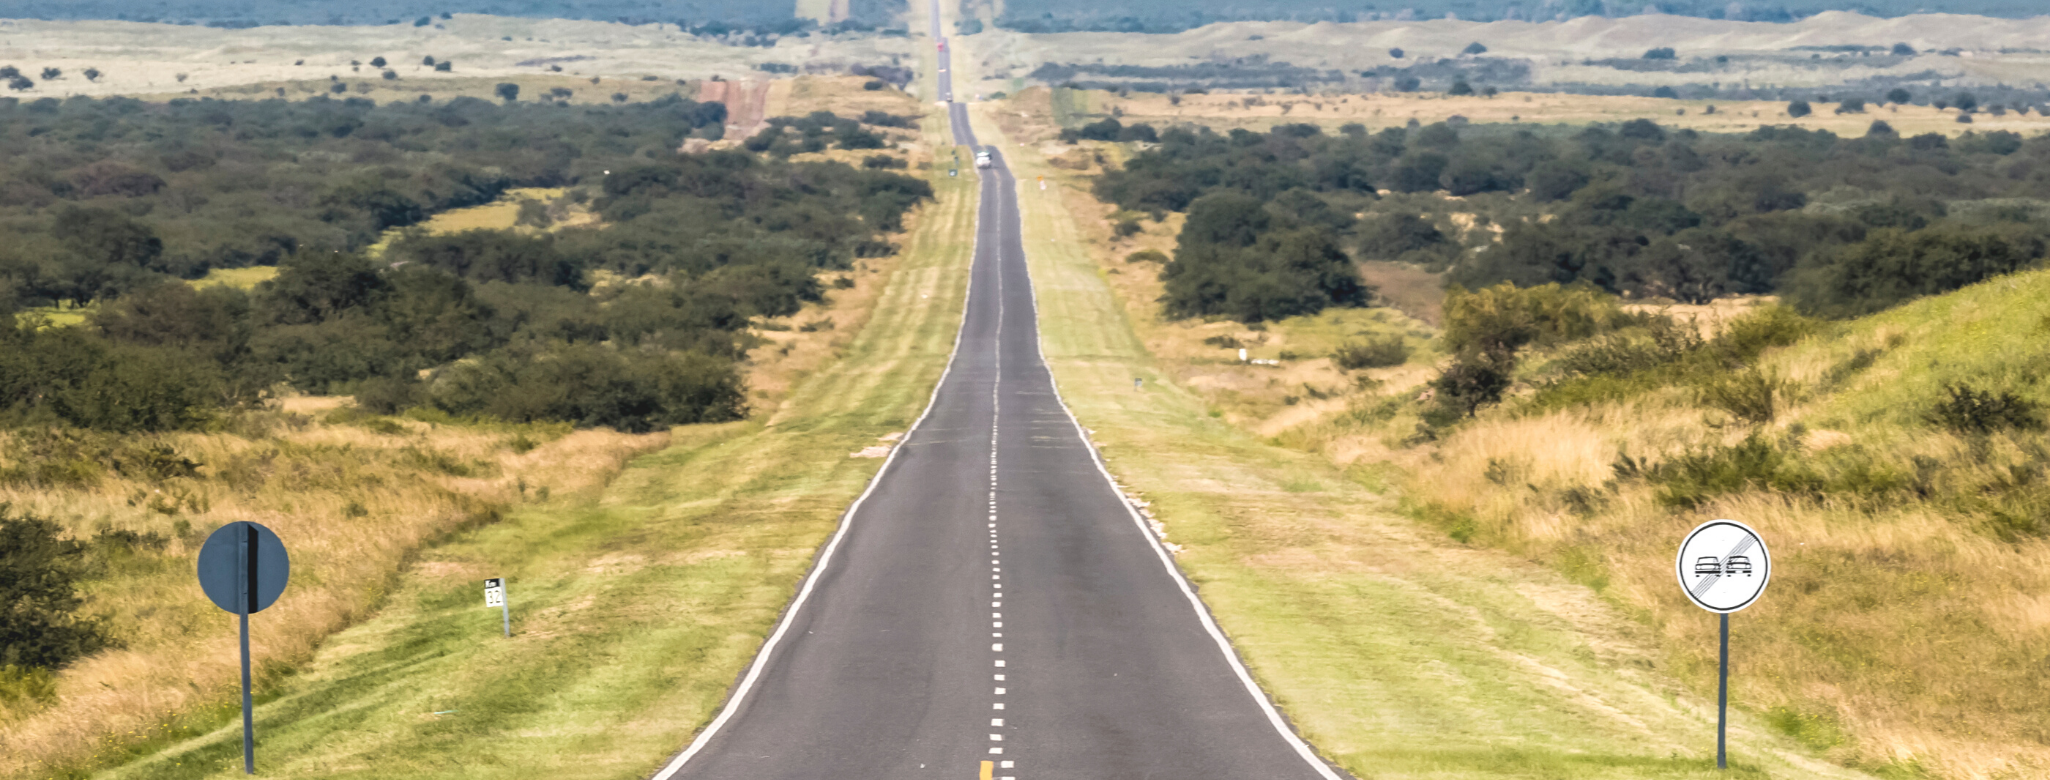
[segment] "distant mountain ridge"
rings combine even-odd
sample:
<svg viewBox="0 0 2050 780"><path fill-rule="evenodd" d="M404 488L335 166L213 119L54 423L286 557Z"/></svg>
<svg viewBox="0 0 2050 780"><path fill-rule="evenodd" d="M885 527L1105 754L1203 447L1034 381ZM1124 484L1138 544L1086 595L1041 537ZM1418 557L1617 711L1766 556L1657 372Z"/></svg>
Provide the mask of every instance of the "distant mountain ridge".
<svg viewBox="0 0 2050 780"><path fill-rule="evenodd" d="M1323 3L1305 3L1298 0L1042 0L1029 4L1006 4L998 26L1022 32L1092 31L1170 33L1219 22L1248 21L1347 22L1430 20L1452 18L1470 21L1558 21L1587 16L1619 17L1658 14L1741 21L1791 22L1834 10L1890 19L1924 12L2014 18L2050 15L2050 5L2040 0L1751 0L1396 0L1339 0Z"/></svg>

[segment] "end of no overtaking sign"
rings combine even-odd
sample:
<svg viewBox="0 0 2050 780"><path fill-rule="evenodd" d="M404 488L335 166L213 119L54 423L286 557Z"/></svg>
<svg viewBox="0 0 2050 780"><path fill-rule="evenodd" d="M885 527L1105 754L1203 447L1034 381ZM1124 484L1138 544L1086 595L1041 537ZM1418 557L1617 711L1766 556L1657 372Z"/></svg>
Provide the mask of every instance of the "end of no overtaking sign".
<svg viewBox="0 0 2050 780"><path fill-rule="evenodd" d="M1693 603L1705 610L1725 614L1737 612L1756 602L1768 585L1772 569L1770 555L1762 538L1755 530L1740 522L1718 518L1702 524L1689 533L1681 545L1675 563L1677 578L1682 589Z"/></svg>

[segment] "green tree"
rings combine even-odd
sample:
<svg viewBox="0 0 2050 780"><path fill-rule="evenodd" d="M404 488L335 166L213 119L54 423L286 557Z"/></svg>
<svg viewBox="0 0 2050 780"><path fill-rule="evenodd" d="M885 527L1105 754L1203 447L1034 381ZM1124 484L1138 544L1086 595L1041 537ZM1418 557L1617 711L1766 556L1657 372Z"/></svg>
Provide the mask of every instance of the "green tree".
<svg viewBox="0 0 2050 780"><path fill-rule="evenodd" d="M1677 54L1675 49L1671 47L1657 47L1648 50L1642 55L1642 59L1649 60L1672 60L1676 59Z"/></svg>
<svg viewBox="0 0 2050 780"><path fill-rule="evenodd" d="M520 91L519 85L514 83L500 83L495 88L495 94L503 100L509 103L516 101Z"/></svg>
<svg viewBox="0 0 2050 780"><path fill-rule="evenodd" d="M1462 50L1462 54L1466 55L1475 56L1488 52L1488 47L1476 41L1470 43Z"/></svg>
<svg viewBox="0 0 2050 780"><path fill-rule="evenodd" d="M147 268L153 266L163 253L163 243L153 229L119 212L99 208L68 206L58 212L51 229L51 234L88 261L101 264L121 264Z"/></svg>
<svg viewBox="0 0 2050 780"><path fill-rule="evenodd" d="M1795 118L1800 118L1808 116L1812 113L1812 107L1808 102L1801 100L1794 100L1789 103L1786 111L1789 116Z"/></svg>
<svg viewBox="0 0 2050 780"><path fill-rule="evenodd" d="M78 586L86 572L86 546L81 542L61 538L62 528L52 521L11 510L6 504L0 504L0 665L52 670L112 644L99 622L79 614L84 602Z"/></svg>
<svg viewBox="0 0 2050 780"><path fill-rule="evenodd" d="M1908 104L1912 98L1912 94L1909 90L1899 87L1895 87L1887 93L1886 98L1889 103L1900 105Z"/></svg>

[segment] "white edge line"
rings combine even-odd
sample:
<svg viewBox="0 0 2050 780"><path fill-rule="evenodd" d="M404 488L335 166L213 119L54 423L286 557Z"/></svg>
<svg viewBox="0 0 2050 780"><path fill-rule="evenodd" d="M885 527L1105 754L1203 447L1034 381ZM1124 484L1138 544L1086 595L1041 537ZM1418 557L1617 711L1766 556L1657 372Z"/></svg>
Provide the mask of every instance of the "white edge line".
<svg viewBox="0 0 2050 780"><path fill-rule="evenodd" d="M1183 592L1206 630L1215 642L1236 675L1267 716L1270 723L1301 757L1326 780L1344 780L1289 725L1243 664L1238 654L1159 540L1123 493L1094 444L1060 392L1059 384L1045 358L1043 328L1034 327L1038 336L1039 360L1047 371L1054 396L1063 409L1099 471L1142 535L1150 544L1166 570ZM1039 310L1029 262L1025 262L1026 278L1032 296L1035 325L1039 320ZM1020 214L1020 251L1023 260L1022 208ZM1013 187L1022 186L1014 176Z"/></svg>
<svg viewBox="0 0 2050 780"><path fill-rule="evenodd" d="M699 753L740 707L764 670L775 649L804 605L850 527L855 514L889 471L897 456L910 442L914 433L931 412L959 354L972 301L974 287L975 255L971 247L969 270L960 321L947 365L935 386L925 409L896 445L862 493L842 515L838 528L818 557L812 569L775 630L760 649L743 679L723 704L718 715L693 740L690 745L652 776L651 780L671 780L689 760ZM979 244L982 203L978 197L974 230ZM998 271L1000 276L1001 266L999 253Z"/></svg>

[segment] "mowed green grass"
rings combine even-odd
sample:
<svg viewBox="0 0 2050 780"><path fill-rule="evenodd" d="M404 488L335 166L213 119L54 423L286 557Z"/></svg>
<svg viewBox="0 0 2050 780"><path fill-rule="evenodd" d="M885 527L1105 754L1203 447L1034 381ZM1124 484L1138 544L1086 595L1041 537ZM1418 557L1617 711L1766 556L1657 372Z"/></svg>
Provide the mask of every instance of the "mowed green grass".
<svg viewBox="0 0 2050 780"><path fill-rule="evenodd" d="M870 321L843 356L800 384L783 407L754 421L677 429L674 446L636 461L610 486L587 495L557 496L423 554L376 615L332 638L311 665L291 677L265 676L256 716L262 776L304 778L639 778L648 776L708 722L767 636L823 542L882 461L846 457L888 433L904 431L921 412L948 359L961 312L974 220L973 181L936 177L939 201L927 207ZM128 760L98 776L152 780L240 776L240 735L234 709L192 714L160 736L125 751ZM484 607L481 578L507 577L514 638L500 636L500 611Z"/></svg>
<svg viewBox="0 0 2050 780"><path fill-rule="evenodd" d="M1317 455L1275 446L1213 418L1199 396L1168 381L1155 366L1082 234L1058 202L1063 188L1019 191L1045 349L1062 394L1101 448L1113 473L1165 523L1167 542L1184 546L1177 559L1263 686L1312 745L1361 778L1578 778L1857 777L1771 732L1738 701L1731 736L1731 773L1714 770L1715 701L1689 693L1662 670L1642 628L1587 590L1544 568L1502 553L1460 546L1396 513L1393 498L1369 491L1369 470L1342 471ZM1053 172L1032 149L1005 144L1021 181ZM994 122L979 114L976 130L987 143L1002 140ZM1144 391L1133 389L1133 377L1147 378Z"/></svg>

